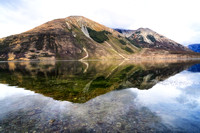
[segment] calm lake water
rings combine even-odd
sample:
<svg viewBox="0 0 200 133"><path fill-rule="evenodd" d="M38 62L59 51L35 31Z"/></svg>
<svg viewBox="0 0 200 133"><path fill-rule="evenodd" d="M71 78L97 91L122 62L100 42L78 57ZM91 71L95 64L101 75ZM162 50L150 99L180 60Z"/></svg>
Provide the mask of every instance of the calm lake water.
<svg viewBox="0 0 200 133"><path fill-rule="evenodd" d="M154 132L200 132L200 61L192 61L188 62L184 61L175 62L175 61L170 62L165 61L149 62L104 61L77 62L79 61L63 61L49 62L0 62L0 132L67 132Z"/></svg>

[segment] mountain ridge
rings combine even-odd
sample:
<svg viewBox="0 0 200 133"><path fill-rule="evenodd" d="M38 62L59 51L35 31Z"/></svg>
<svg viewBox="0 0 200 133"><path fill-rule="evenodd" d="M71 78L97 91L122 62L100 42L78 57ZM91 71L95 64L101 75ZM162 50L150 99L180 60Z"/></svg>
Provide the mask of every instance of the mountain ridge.
<svg viewBox="0 0 200 133"><path fill-rule="evenodd" d="M133 38L133 34L137 33L137 29L130 37L127 37L123 34L115 30L98 23L82 16L70 16L66 18L52 20L45 23L32 29L27 31L20 34L13 35L0 39L0 60L64 60L94 60L98 59L102 60L111 59L123 59L127 60L137 58L148 58L152 56L154 57L165 58L165 57L170 58L178 57L175 53L179 53L179 57L180 56L194 56L190 50L184 49L179 49L175 52L170 54L170 49L155 49L155 47L140 47L144 44L137 40L139 38ZM146 53L151 54L146 57ZM182 51L181 55L179 52ZM162 54L165 53L165 55Z"/></svg>
<svg viewBox="0 0 200 133"><path fill-rule="evenodd" d="M187 51L192 52L188 48L172 40L162 35L161 35L154 31L148 28L140 28L136 30L124 30L120 31L120 29L115 29L120 32L124 35L130 40L136 42L134 43L138 43L139 46L145 48L152 48L168 50L179 51Z"/></svg>

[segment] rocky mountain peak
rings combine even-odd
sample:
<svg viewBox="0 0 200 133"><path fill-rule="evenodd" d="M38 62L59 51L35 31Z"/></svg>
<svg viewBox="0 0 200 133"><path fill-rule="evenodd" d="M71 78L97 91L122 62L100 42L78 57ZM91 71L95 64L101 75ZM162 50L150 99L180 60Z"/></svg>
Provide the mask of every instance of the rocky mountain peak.
<svg viewBox="0 0 200 133"><path fill-rule="evenodd" d="M165 41L163 40L165 39L170 40L168 39L167 38L163 36L148 28L140 28L133 32L133 35L137 35L133 37L143 38L143 41L147 43L152 44L156 42L156 41L161 42Z"/></svg>
<svg viewBox="0 0 200 133"><path fill-rule="evenodd" d="M136 30L133 30L115 29L121 33L131 41L134 43L135 43L144 48L151 48L162 49L172 51L192 51L178 43L152 30L148 28L140 28Z"/></svg>
<svg viewBox="0 0 200 133"><path fill-rule="evenodd" d="M71 26L74 25L82 29L86 27L88 27L96 31L107 31L111 33L115 36L121 35L120 33L116 31L111 28L105 26L94 21L82 16L70 16L66 18L65 19L66 23L69 28L70 28L70 24Z"/></svg>

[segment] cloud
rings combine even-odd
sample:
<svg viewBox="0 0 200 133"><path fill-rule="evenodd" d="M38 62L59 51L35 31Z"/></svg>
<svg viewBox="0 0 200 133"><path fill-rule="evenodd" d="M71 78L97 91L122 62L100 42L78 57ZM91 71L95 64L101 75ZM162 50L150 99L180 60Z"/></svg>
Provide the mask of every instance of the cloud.
<svg viewBox="0 0 200 133"><path fill-rule="evenodd" d="M121 28L136 29L142 27L147 27L159 33L164 35L169 38L183 44L196 43L200 43L200 38L198 37L200 34L200 20L199 15L200 9L198 6L200 1L196 0L189 0L191 1L183 0L161 0L125 0L121 1L105 0L98 1L92 0L75 0L71 1L61 0L36 0L32 1L24 0L7 0L0 2L0 28L1 30L0 37L2 37L26 31L47 21L58 18L63 18L72 15L81 15L89 18L100 23L112 28Z"/></svg>

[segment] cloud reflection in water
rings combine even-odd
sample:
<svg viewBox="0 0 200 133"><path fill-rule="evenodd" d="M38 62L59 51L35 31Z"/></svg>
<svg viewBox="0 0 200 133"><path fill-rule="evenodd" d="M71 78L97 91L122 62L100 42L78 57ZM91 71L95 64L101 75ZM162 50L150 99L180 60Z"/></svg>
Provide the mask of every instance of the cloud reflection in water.
<svg viewBox="0 0 200 133"><path fill-rule="evenodd" d="M149 108L152 112L156 112L157 115L161 117L164 122L169 124L175 128L179 129L183 129L183 131L200 131L200 125L199 127L200 119L200 73L195 73L188 71L184 71L171 77L164 81L157 84L150 89L148 90L139 90L135 88L131 88L130 90L135 94L136 92L137 96L136 101L138 105L145 106Z"/></svg>

